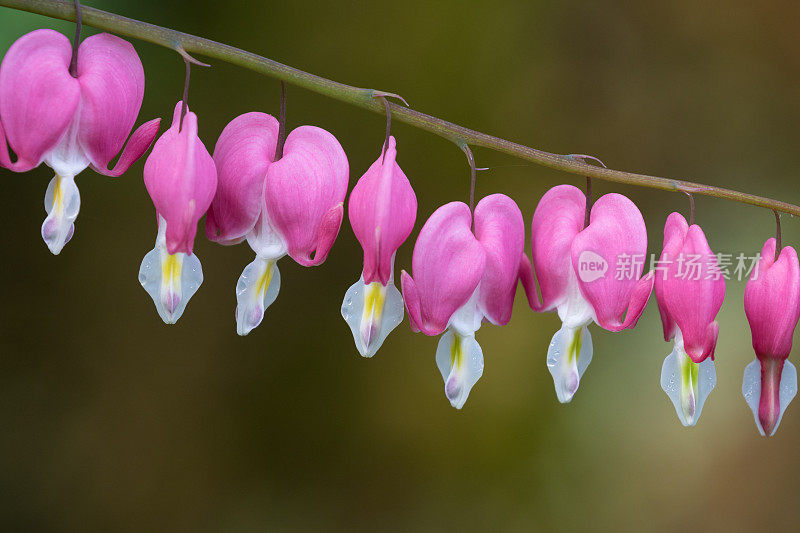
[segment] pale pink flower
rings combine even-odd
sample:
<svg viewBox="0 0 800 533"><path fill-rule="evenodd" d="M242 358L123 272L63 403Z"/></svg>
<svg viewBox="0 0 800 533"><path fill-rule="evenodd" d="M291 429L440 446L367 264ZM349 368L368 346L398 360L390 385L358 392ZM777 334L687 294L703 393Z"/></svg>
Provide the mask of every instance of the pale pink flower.
<svg viewBox="0 0 800 533"><path fill-rule="evenodd" d="M71 44L64 35L49 29L40 29L27 34L16 41L7 52L0 67L0 164L17 172L27 171L44 162L56 172L45 194L45 208L48 214L42 226L42 236L52 253L58 254L72 236L81 199L74 178L87 167L107 176L120 176L147 150L158 132L160 120L156 119L142 125L128 138L137 118L143 98L145 81L143 67L132 44L115 36L103 33L86 38L78 48L77 77L70 76L69 68L72 52ZM124 146L114 169L108 169L108 164ZM18 159L13 163L8 155L6 140Z"/></svg>
<svg viewBox="0 0 800 533"><path fill-rule="evenodd" d="M276 262L287 254L303 266L315 266L324 262L338 234L343 216L343 203L348 186L349 168L346 154L334 136L325 130L314 126L300 126L287 135L281 160L274 161L278 135L278 123L271 115L252 112L237 117L226 126L216 144L214 158L219 177L216 193L206 220L206 235L211 240L228 246L246 240L256 254L256 259L245 268L236 286L237 304L236 312L237 332L244 336L261 323L266 309L276 300L280 287L280 274Z"/></svg>
<svg viewBox="0 0 800 533"><path fill-rule="evenodd" d="M795 249L790 246L784 247L776 260L776 239L770 238L764 244L758 264L753 271L745 289L744 308L751 330L753 347L757 358L746 367L744 374L742 393L753 412L756 425L762 435L772 436L778 428L786 408L797 393L797 372L793 364L787 360L792 347L792 337L800 316L800 267Z"/></svg>
<svg viewBox="0 0 800 533"><path fill-rule="evenodd" d="M445 385L445 393L451 404L459 409L464 405L472 388L483 373L484 362L482 349L474 337L484 319L496 325L506 325L510 320L521 264L524 259L524 223L521 212L514 201L502 194L493 194L482 199L474 210L474 233L471 227L472 215L468 206L461 202L452 202L437 209L423 226L414 248L412 260L413 277L403 270L401 277L402 290L412 329L430 336L443 334L436 351L436 360Z"/></svg>
<svg viewBox="0 0 800 533"><path fill-rule="evenodd" d="M403 302L401 294L394 285L394 258L397 250L409 236L415 223L417 208L416 196L407 178L396 161L397 152L395 138L390 136L387 148L369 168L354 187L349 198L348 213L352 228L363 250L363 266L361 278L351 286L345 295L341 310L343 316L350 327L357 347L362 356L371 357L380 348L386 337L403 319Z"/></svg>
<svg viewBox="0 0 800 533"><path fill-rule="evenodd" d="M581 190L571 185L559 185L549 190L537 204L532 223L532 264L525 260L521 277L531 308L540 312L556 310L563 326L552 338L547 355L547 365L553 378L558 399L563 403L569 402L577 390L582 376L592 359L593 347L588 325L594 322L604 329L616 332L635 326L652 292L653 273L641 277L647 246L646 227L640 211L627 197L615 193L604 195L595 202L591 209L589 224L585 226L586 197ZM618 265L624 257L630 266L619 273Z"/></svg>
<svg viewBox="0 0 800 533"><path fill-rule="evenodd" d="M192 253L198 220L207 212L217 186L217 173L213 159L198 136L197 116L188 109L181 122L182 101L175 106L172 125L157 141L145 164L144 171L144 183L156 209L158 224L158 231L155 247L145 256L140 267L139 280L153 300L162 319L169 324L175 323L183 313L187 303L202 283L203 277L200 260Z"/></svg>
<svg viewBox="0 0 800 533"><path fill-rule="evenodd" d="M713 359L719 330L719 326L715 319L724 299L725 281L715 255L711 250L702 229L697 224L689 225L681 214L672 212L665 223L663 249L659 262L659 272L656 277L655 290L662 321L665 340L674 340L674 348L662 365L661 386L672 401L680 420L684 426L693 426L697 423L706 399L716 384L716 373Z"/></svg>

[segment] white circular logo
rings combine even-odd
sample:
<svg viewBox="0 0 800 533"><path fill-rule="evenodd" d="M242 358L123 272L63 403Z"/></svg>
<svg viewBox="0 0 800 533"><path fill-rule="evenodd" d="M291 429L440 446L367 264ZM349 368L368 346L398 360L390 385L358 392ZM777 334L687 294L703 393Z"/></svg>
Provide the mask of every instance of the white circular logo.
<svg viewBox="0 0 800 533"><path fill-rule="evenodd" d="M604 277L608 269L608 263L603 257L596 253L588 250L583 250L578 259L578 275L581 281L588 283Z"/></svg>

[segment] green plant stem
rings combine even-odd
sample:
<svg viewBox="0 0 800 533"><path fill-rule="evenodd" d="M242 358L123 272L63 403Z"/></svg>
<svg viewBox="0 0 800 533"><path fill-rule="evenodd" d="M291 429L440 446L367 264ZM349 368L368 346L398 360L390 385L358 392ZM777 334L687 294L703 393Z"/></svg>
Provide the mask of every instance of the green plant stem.
<svg viewBox="0 0 800 533"><path fill-rule="evenodd" d="M82 6L83 24L102 30L164 46L184 55L187 52L230 63L383 115L386 109L378 97L393 95L381 91L351 86L323 78L231 46L188 34L131 19L90 7ZM551 168L603 180L664 190L697 194L726 199L800 216L800 207L792 204L728 189L693 182L633 173L591 165L576 157L546 152L473 130L397 104L389 103L393 119L441 136L461 146L466 145L483 147ZM47 0L0 0L0 5L68 21L76 21L76 10L73 1Z"/></svg>

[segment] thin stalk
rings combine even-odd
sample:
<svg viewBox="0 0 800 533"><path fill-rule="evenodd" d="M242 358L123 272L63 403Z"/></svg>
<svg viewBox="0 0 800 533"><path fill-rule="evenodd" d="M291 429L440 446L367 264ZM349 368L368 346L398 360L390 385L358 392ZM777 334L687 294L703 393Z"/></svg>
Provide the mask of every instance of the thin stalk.
<svg viewBox="0 0 800 533"><path fill-rule="evenodd" d="M285 82L281 81L280 107L279 110L279 131L274 161L278 161L282 158L286 137L286 86Z"/></svg>
<svg viewBox="0 0 800 533"><path fill-rule="evenodd" d="M592 197L592 181L590 177L586 177L586 190L585 209L584 224L584 228L588 227L590 220L591 207L593 202Z"/></svg>
<svg viewBox="0 0 800 533"><path fill-rule="evenodd" d="M594 166L576 157L546 152L467 128L390 102L390 107L395 120L438 135L459 145L468 144L474 147L483 147L551 168L602 180L676 192L689 192L734 201L800 216L800 206L733 190L687 181L627 172ZM329 80L228 45L88 7L82 7L83 23L98 29L160 45L178 52L183 51L230 63L377 113L385 113L382 102L376 101L375 96L392 94L371 89L355 87ZM0 5L68 21L76 21L76 11L72 3L58 0L0 0Z"/></svg>
<svg viewBox="0 0 800 533"><path fill-rule="evenodd" d="M593 203L592 192L592 178L586 175L585 209L584 218L584 228L588 227L590 223L590 216ZM571 157L586 162L589 160L597 163L604 168L607 168L605 164L598 158L590 155L580 154L571 154L567 157Z"/></svg>
<svg viewBox="0 0 800 533"><path fill-rule="evenodd" d="M182 98L181 114L180 119L179 128L179 132L181 131L184 119L185 116L188 110L188 103L189 91L191 68L191 64L188 58L184 57L185 67L185 80Z"/></svg>
<svg viewBox="0 0 800 533"><path fill-rule="evenodd" d="M688 196L690 204L689 225L694 225L695 221L695 201L693 196L691 193L684 191L687 196Z"/></svg>
<svg viewBox="0 0 800 533"><path fill-rule="evenodd" d="M80 44L80 40L82 27L82 14L81 16L82 9L79 0L74 0L74 6L76 14L76 31L72 51L72 55L69 67L69 73L73 78L77 78L77 72L78 50Z"/></svg>
<svg viewBox="0 0 800 533"><path fill-rule="evenodd" d="M780 213L776 210L772 210L775 216L776 224L776 239L775 256L774 260L777 262L779 258L782 248L782 233L780 217Z"/></svg>
<svg viewBox="0 0 800 533"><path fill-rule="evenodd" d="M474 157L470 147L466 144L462 144L461 148L464 152L467 158L470 169L470 178L469 201L469 207L474 219L474 202L477 171Z"/></svg>

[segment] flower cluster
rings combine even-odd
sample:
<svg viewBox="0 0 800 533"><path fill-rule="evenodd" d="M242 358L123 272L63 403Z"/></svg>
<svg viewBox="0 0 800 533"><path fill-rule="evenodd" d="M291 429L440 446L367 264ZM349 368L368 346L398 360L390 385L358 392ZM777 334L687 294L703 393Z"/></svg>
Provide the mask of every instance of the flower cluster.
<svg viewBox="0 0 800 533"><path fill-rule="evenodd" d="M530 228L531 255L527 255L525 217L515 201L503 194L486 195L475 207L454 201L437 208L423 225L413 248L411 271L400 271L400 291L395 284L395 253L411 235L417 219L417 198L410 182L397 162L397 141L388 133L379 156L351 189L346 215L364 254L360 278L347 290L340 310L361 356L372 357L408 313L411 330L439 338L435 359L451 406L461 409L484 370L484 352L475 337L484 320L498 327L509 323L520 283L534 312L556 311L563 325L553 336L545 357L559 402L571 402L594 355L590 324L614 333L636 327L654 289L666 341L673 341L673 349L663 362L661 383L683 425L695 425L716 382L715 351L720 328L716 319L726 294L720 254L712 252L702 228L675 212L669 215L664 228L663 247L656 267L644 274L648 235L642 214L629 198L612 192L594 201L570 184L551 188L535 207ZM285 136L285 119L254 111L234 118L223 130L211 155L199 137L197 115L188 109L187 94L175 106L171 126L157 139L144 165L143 180L155 208L157 231L155 246L143 259L138 277L165 323L176 323L204 278L194 247L198 223L204 215L206 238L225 246L247 242L256 258L243 269L236 285L235 323L238 335L247 335L262 322L267 309L278 297L281 280L277 262L287 255L302 266L318 266L327 259L344 219L350 172L347 154L333 134L316 126L300 126ZM45 163L55 172L46 193L42 239L56 255L72 237L80 203L75 177L87 167L107 176L119 176L147 151L159 132L159 118L146 123L131 134L144 96L144 70L132 44L106 33L87 38L74 50L66 37L52 30L38 30L19 38L8 51L0 67L0 166L21 173ZM745 369L742 391L762 435L773 435L797 389L797 371L787 359L800 313L800 265L794 248L780 246L779 236L766 241L746 287L744 305L757 358ZM122 151L113 169L107 166Z"/></svg>

